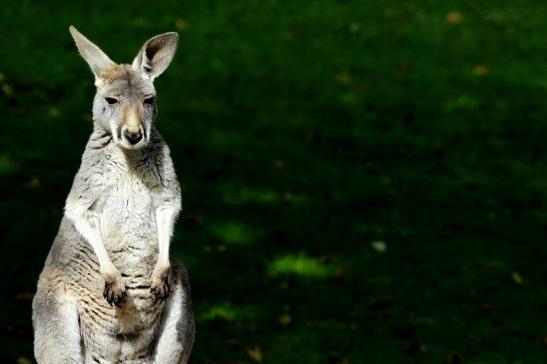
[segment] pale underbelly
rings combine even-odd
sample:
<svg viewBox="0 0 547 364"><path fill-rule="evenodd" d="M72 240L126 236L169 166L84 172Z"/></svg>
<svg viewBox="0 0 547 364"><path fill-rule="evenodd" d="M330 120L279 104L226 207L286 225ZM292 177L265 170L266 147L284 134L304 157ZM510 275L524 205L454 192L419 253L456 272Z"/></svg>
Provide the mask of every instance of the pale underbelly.
<svg viewBox="0 0 547 364"><path fill-rule="evenodd" d="M142 191L133 191L132 196L109 196L96 206L95 215L98 219L101 237L110 259L121 274L127 288L127 296L122 307L111 307L103 297L104 279L99 272L98 260L90 245L83 241L73 253L69 263L70 278L66 283L69 294L73 295L79 303L80 327L86 363L150 363L150 350L159 322L164 303L155 299L150 290L151 276L158 259L157 227L151 195ZM80 234L68 234L69 239Z"/></svg>
<svg viewBox="0 0 547 364"><path fill-rule="evenodd" d="M150 350L159 322L164 303L155 299L150 290L150 275L142 270L131 272L122 267L121 271L127 287L125 300L121 307L110 306L101 294L105 283L99 276L91 282L87 282L87 292L82 292L80 285L79 300L80 328L84 351L86 355L86 362L95 363L148 363L151 354ZM100 359L95 362L93 358Z"/></svg>
<svg viewBox="0 0 547 364"><path fill-rule="evenodd" d="M148 363L152 354L152 346L159 323L159 313L157 315L148 315L153 321L144 327L140 327L136 330L128 331L111 332L108 328L100 328L96 327L96 323L84 314L80 316L80 327L84 353L87 362L94 363ZM113 326L119 326L125 319L117 317ZM130 320L136 320L135 314L132 314Z"/></svg>

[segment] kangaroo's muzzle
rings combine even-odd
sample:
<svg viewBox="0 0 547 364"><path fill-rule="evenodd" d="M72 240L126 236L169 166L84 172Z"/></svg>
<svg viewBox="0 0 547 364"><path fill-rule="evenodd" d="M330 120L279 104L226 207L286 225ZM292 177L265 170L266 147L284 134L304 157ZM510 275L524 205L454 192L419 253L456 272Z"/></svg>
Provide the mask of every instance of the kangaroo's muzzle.
<svg viewBox="0 0 547 364"><path fill-rule="evenodd" d="M139 130L136 132L132 132L127 129L126 129L123 134L123 136L131 145L135 145L141 141L143 136L142 132Z"/></svg>
<svg viewBox="0 0 547 364"><path fill-rule="evenodd" d="M135 146L141 142L144 138L144 134L142 122L143 111L142 106L128 105L124 110L122 131L120 136L131 145Z"/></svg>

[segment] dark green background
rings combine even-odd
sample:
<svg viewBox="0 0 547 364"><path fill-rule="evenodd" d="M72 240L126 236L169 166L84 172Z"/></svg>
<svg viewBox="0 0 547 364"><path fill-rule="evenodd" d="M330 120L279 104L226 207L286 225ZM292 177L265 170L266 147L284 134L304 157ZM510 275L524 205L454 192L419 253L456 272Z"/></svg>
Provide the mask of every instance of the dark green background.
<svg viewBox="0 0 547 364"><path fill-rule="evenodd" d="M0 133L1 243L0 362L26 364L33 357L30 305L36 281L61 218L63 205L91 128L92 75L74 47L67 28L71 23L103 48L115 62L130 62L144 41L158 33L177 29L181 35L180 47L172 66L156 81L160 114L159 127L169 144L183 187L184 209L176 229L172 253L186 262L190 273L198 331L191 362L196 363L459 363L547 363L547 241L547 168L545 164L547 149L547 3L543 1L278 1L56 1L3 1L0 10Z"/></svg>

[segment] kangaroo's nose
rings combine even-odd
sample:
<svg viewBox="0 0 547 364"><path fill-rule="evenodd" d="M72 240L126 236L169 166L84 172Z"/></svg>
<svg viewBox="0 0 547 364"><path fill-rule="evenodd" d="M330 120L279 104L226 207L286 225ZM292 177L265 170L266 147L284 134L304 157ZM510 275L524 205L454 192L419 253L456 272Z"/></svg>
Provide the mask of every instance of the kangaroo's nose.
<svg viewBox="0 0 547 364"><path fill-rule="evenodd" d="M131 132L127 130L124 131L124 136L127 141L131 144L134 145L138 143L142 138L142 134L140 131L136 132Z"/></svg>

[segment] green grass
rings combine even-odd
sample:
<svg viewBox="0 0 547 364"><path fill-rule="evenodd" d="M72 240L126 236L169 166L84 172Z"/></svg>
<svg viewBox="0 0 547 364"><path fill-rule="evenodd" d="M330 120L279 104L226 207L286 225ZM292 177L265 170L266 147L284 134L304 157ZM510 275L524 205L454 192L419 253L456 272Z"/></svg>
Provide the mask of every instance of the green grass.
<svg viewBox="0 0 547 364"><path fill-rule="evenodd" d="M188 264L198 328L192 363L396 363L546 364L547 358L546 228L547 224L547 64L547 4L539 1L453 2L426 1L247 1L65 2L45 1L6 2L0 11L0 173L2 241L0 321L1 363L22 363L32 358L31 299L37 278L59 224L64 203L91 127L92 75L74 47L67 28L72 23L117 61L130 62L146 38L172 29L181 32L180 49L171 67L156 81L160 113L159 128L167 139L183 186L184 208L174 236L173 253ZM373 242L385 242L385 252Z"/></svg>

